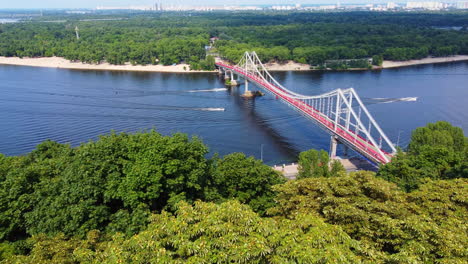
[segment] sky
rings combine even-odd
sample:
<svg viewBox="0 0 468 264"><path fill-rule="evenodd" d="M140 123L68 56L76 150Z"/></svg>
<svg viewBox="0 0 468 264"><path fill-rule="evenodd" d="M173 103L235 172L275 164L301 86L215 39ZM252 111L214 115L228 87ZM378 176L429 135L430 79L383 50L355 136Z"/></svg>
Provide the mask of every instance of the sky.
<svg viewBox="0 0 468 264"><path fill-rule="evenodd" d="M118 6L141 5L152 5L159 0L0 0L0 9L15 8L27 9L32 8L94 8L98 6ZM166 4L185 5L223 5L227 4L232 5L244 5L249 4L253 5L274 4L336 4L338 0L233 0L229 1L213 0L162 0L162 2ZM341 0L340 4L363 3L374 3L397 2L406 2L407 0ZM430 1L457 2L452 0L408 0L410 1Z"/></svg>

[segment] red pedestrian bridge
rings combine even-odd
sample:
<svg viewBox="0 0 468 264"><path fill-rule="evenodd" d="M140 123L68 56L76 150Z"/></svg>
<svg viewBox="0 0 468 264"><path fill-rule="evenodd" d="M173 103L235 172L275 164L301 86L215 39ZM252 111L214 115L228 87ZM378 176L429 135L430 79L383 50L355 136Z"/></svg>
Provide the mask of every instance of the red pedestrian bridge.
<svg viewBox="0 0 468 264"><path fill-rule="evenodd" d="M246 52L243 57L237 65L230 65L224 62L217 62L216 64L220 71L231 75L231 80L237 75L245 80L245 88L248 92L248 83L251 82L277 98L289 106L296 111L313 121L320 127L331 135L331 147L330 154L332 157L336 155L336 147L338 143L343 144L364 156L373 162L380 164L388 163L396 152L394 145L388 138L371 115L353 88L345 89L338 89L324 94L312 96L299 94L287 89L275 80L266 69L255 52Z"/></svg>

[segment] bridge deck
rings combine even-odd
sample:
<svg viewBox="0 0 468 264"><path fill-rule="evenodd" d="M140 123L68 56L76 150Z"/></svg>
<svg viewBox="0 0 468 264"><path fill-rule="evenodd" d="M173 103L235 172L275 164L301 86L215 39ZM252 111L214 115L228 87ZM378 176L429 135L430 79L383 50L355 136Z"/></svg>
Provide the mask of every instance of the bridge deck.
<svg viewBox="0 0 468 264"><path fill-rule="evenodd" d="M282 89L255 76L248 73L242 68L225 64L217 61L216 66L231 70L255 83L259 86L265 89L279 98L307 117L313 120L325 129L329 133L338 137L340 141L375 162L384 164L388 162L378 151L378 147L360 136L340 125L337 125L324 114L310 105L294 98L283 95L287 92ZM391 159L391 155L381 150L389 161Z"/></svg>

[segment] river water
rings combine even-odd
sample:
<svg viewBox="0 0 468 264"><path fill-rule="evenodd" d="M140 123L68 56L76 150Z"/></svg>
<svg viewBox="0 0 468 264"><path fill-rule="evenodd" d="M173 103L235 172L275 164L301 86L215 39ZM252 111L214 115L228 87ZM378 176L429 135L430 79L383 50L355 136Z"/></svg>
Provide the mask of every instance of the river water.
<svg viewBox="0 0 468 264"><path fill-rule="evenodd" d="M234 152L242 152L260 158L263 147L263 160L268 164L279 164L295 161L298 153L311 148L329 150L329 136L310 121L301 116L271 96L267 96L253 100L246 100L240 97L243 87L227 90L216 74L187 74L87 71L0 65L0 152L9 155L20 155L31 151L40 142L49 139L75 146L113 130L131 132L154 128L162 134L181 132L200 137L209 147L212 153L217 152L222 155ZM285 86L300 93L313 95L339 88L354 87L389 138L396 143L400 133L400 146L407 146L412 130L429 122L446 120L468 132L468 62L428 65L379 71L347 72L285 72L272 74ZM418 97L417 101L398 101L408 97Z"/></svg>

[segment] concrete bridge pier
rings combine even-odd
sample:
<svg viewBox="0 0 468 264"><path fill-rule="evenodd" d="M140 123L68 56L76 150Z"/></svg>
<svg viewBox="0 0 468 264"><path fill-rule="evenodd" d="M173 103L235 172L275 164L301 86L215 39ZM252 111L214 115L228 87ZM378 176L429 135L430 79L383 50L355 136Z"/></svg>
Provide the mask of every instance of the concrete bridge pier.
<svg viewBox="0 0 468 264"><path fill-rule="evenodd" d="M337 147L339 143L338 139L335 135L331 136L330 147L329 156L330 154L330 159L335 159L336 157L337 151Z"/></svg>
<svg viewBox="0 0 468 264"><path fill-rule="evenodd" d="M225 70L224 74L225 84L225 85L233 87L238 86L238 84L239 84L237 80L235 80L234 76L234 72L231 70Z"/></svg>
<svg viewBox="0 0 468 264"><path fill-rule="evenodd" d="M232 87L234 86L238 86L238 83L236 79L235 81L234 74L231 70L230 82L230 86Z"/></svg>
<svg viewBox="0 0 468 264"><path fill-rule="evenodd" d="M245 86L244 95L243 93L242 97L247 98L251 98L255 97L255 94L250 91L249 88L249 83L247 79L245 79Z"/></svg>
<svg viewBox="0 0 468 264"><path fill-rule="evenodd" d="M302 114L314 121L323 129L332 135L330 143L330 157L336 159L338 146L340 144L347 146L364 157L372 163L381 164L385 164L389 162L396 152L394 145L387 137L374 119L353 88L345 89L338 89L332 92L313 97L305 96L300 96L284 87L273 85L278 83L268 72L263 65L255 52L246 52L243 57L237 65L231 66L221 61L216 62L217 66L223 68L224 75L227 80L226 84L230 85L231 79L234 79L234 75L238 75L236 82L240 84L240 78L245 80L245 91L243 91L243 97L252 98L263 95L262 91L249 91L249 82L251 81L260 88L277 96L277 98ZM392 153L387 153L380 148L381 143L385 143L385 147L390 149ZM345 120L345 126L340 126L341 120ZM358 136L360 133L366 135L365 139ZM381 139L378 145L375 136ZM345 154L348 150L345 146L344 150ZM350 126L356 127L355 132ZM311 108L316 109L313 112ZM346 118L342 117L346 114ZM370 135L372 131L374 135Z"/></svg>
<svg viewBox="0 0 468 264"><path fill-rule="evenodd" d="M330 159L335 159L337 156L337 149L339 144L342 144L343 146L343 155L344 157L348 157L349 152L349 148L347 145L340 143L337 136L331 136L330 147L329 156L330 154Z"/></svg>

